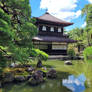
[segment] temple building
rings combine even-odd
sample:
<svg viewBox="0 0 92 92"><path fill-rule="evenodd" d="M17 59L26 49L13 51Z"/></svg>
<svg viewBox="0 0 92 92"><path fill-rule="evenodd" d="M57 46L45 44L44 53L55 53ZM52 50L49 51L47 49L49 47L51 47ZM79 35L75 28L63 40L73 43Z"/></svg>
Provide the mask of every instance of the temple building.
<svg viewBox="0 0 92 92"><path fill-rule="evenodd" d="M46 12L45 14L39 17L36 17L36 25L38 29L38 31L39 31L37 36L33 38L33 43L35 47L35 48L39 48L39 49L44 51L50 55L66 55L67 53L67 48L69 43L73 43L77 41L70 39L68 35L66 34L64 34L64 27L66 27L71 25L74 23L67 22L59 19L53 16Z"/></svg>

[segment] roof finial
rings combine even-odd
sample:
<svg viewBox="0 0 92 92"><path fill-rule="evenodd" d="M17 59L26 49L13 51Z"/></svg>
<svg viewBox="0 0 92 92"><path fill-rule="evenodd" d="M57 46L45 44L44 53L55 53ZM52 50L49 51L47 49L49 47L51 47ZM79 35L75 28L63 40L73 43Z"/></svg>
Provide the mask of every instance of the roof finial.
<svg viewBox="0 0 92 92"><path fill-rule="evenodd" d="M48 9L46 9L46 14L49 14Z"/></svg>
<svg viewBox="0 0 92 92"><path fill-rule="evenodd" d="M48 12L48 9L46 7L46 12Z"/></svg>

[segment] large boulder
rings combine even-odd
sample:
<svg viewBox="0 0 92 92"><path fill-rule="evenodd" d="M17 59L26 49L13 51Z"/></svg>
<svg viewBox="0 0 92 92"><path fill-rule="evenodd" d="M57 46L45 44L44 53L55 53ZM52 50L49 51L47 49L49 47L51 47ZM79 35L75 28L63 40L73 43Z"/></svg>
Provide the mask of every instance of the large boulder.
<svg viewBox="0 0 92 92"><path fill-rule="evenodd" d="M23 82L27 79L23 76L21 75L17 75L19 76L15 76L14 81L15 82Z"/></svg>
<svg viewBox="0 0 92 92"><path fill-rule="evenodd" d="M34 86L39 84L45 81L44 80L42 73L39 71L35 71L32 75L32 77L28 80L30 81L28 81L30 85Z"/></svg>
<svg viewBox="0 0 92 92"><path fill-rule="evenodd" d="M46 77L46 73L41 70L37 70L39 71L36 71L36 73L40 74L44 77Z"/></svg>
<svg viewBox="0 0 92 92"><path fill-rule="evenodd" d="M10 72L8 72L4 74L3 77L3 81L4 83L13 82L14 80L14 74Z"/></svg>
<svg viewBox="0 0 92 92"><path fill-rule="evenodd" d="M65 61L64 64L67 65L73 65L71 61Z"/></svg>
<svg viewBox="0 0 92 92"><path fill-rule="evenodd" d="M53 79L57 77L57 75L56 70L52 69L50 69L47 73L47 77L51 79Z"/></svg>

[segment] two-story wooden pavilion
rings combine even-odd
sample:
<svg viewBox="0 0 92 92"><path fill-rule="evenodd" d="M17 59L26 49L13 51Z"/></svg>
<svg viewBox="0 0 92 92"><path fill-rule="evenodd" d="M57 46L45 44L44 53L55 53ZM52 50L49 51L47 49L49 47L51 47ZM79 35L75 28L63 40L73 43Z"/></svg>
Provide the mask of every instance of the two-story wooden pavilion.
<svg viewBox="0 0 92 92"><path fill-rule="evenodd" d="M67 48L69 43L73 43L77 41L75 41L71 39L70 39L68 35L64 34L64 27L72 25L74 23L67 22L59 19L53 16L46 12L45 14L39 17L36 17L37 22L36 23L37 28L38 26L38 31L39 31L37 36L33 38L33 43L36 49L37 48L38 48L46 52L51 55L63 55L61 54L66 55L67 53Z"/></svg>

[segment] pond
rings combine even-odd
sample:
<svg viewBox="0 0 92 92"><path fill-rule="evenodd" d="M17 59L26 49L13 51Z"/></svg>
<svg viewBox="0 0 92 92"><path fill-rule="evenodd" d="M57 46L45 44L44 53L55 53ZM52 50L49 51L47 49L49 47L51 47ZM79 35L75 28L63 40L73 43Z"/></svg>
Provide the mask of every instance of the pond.
<svg viewBox="0 0 92 92"><path fill-rule="evenodd" d="M84 92L85 88L85 87L84 83L86 79L84 75L82 74L80 75L77 77L76 77L73 75L69 75L67 79L62 79L64 80L60 79L46 80L46 82L35 87L33 87L27 84L27 82L23 83L15 84L9 83L11 84L6 84L5 87L4 87L2 92Z"/></svg>
<svg viewBox="0 0 92 92"><path fill-rule="evenodd" d="M78 77L76 77L73 75L68 76L68 79L64 79L62 82L62 84L71 90L73 91L71 92L84 92L86 88L85 86L86 76L85 78L84 74L79 75Z"/></svg>

